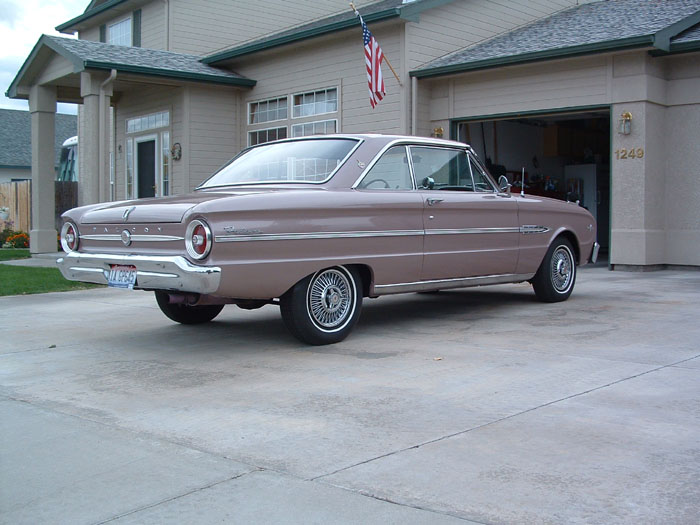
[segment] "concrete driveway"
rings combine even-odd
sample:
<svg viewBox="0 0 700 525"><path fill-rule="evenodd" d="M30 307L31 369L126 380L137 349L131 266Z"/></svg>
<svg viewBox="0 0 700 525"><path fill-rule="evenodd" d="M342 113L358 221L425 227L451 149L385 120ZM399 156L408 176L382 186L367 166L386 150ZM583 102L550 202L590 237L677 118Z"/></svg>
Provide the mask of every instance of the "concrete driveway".
<svg viewBox="0 0 700 525"><path fill-rule="evenodd" d="M583 268L570 301L554 305L539 304L527 284L367 300L359 325L346 342L326 347L307 347L288 336L275 306L247 312L229 305L213 324L195 327L173 324L158 311L151 293L101 289L78 292L0 298L0 522L5 523L449 523L700 523L700 272L625 273Z"/></svg>

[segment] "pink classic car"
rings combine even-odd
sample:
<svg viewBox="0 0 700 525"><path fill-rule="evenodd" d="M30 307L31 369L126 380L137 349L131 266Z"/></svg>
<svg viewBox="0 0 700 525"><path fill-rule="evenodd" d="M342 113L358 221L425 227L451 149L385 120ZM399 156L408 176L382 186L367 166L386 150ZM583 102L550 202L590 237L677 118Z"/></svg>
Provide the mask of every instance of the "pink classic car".
<svg viewBox="0 0 700 525"><path fill-rule="evenodd" d="M228 303L250 310L268 304L279 304L284 322L293 335L308 344L333 344L345 338L359 319L363 298L399 293L428 291L501 283L531 282L538 299L549 302L566 300L573 290L577 266L596 261L596 222L589 212L573 203L511 193L504 176L497 184L468 145L444 140L378 135L329 135L279 141L247 148L189 195L83 206L66 212L60 238L66 254L57 263L66 279L155 292L156 303L167 317L182 324L211 322Z"/></svg>

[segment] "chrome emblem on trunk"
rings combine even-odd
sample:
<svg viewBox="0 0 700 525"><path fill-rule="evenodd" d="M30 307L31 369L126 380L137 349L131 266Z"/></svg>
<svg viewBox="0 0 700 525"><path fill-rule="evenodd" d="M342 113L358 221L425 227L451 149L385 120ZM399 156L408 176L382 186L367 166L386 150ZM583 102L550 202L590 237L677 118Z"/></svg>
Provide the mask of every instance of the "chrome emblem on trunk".
<svg viewBox="0 0 700 525"><path fill-rule="evenodd" d="M131 243L131 233L127 230L123 230L121 234L121 239L123 243L125 246L129 246Z"/></svg>
<svg viewBox="0 0 700 525"><path fill-rule="evenodd" d="M129 215L135 208L135 206L132 206L125 210L123 214L123 218L124 222L127 222Z"/></svg>

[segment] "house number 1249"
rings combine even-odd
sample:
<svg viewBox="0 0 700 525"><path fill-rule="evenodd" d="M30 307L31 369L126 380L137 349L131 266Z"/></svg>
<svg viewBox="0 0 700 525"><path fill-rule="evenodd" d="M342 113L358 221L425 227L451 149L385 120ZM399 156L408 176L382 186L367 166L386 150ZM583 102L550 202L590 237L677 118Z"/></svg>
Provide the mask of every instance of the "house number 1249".
<svg viewBox="0 0 700 525"><path fill-rule="evenodd" d="M631 149L623 148L614 151L617 159L617 160L630 159L643 158L644 154L644 149L640 147L641 148L629 148Z"/></svg>

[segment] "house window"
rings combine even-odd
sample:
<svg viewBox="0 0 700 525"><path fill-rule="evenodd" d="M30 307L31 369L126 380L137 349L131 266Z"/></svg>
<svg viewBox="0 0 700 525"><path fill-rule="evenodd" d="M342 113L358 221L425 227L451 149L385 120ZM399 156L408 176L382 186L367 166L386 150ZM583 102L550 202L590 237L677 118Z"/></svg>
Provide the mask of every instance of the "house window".
<svg viewBox="0 0 700 525"><path fill-rule="evenodd" d="M288 101L286 96L278 98L249 103L249 124L254 124L287 119L288 107Z"/></svg>
<svg viewBox="0 0 700 525"><path fill-rule="evenodd" d="M278 128L273 128L254 131L249 132L249 146L252 146L275 140L287 138L287 127L280 127Z"/></svg>
<svg viewBox="0 0 700 525"><path fill-rule="evenodd" d="M155 113L126 120L126 133L136 133L169 126L169 111L162 111L164 112Z"/></svg>
<svg viewBox="0 0 700 525"><path fill-rule="evenodd" d="M330 120L318 121L292 125L292 137L297 137L313 135L336 133L337 131L337 120L332 119Z"/></svg>
<svg viewBox="0 0 700 525"><path fill-rule="evenodd" d="M294 94L293 117L295 118L304 117L334 112L338 111L338 99L337 88L330 88L310 92Z"/></svg>
<svg viewBox="0 0 700 525"><path fill-rule="evenodd" d="M163 131L161 134L161 175L162 179L161 184L161 195L166 196L170 194L170 160L171 156L170 149L170 136L168 131Z"/></svg>
<svg viewBox="0 0 700 525"><path fill-rule="evenodd" d="M132 46L132 37L131 18L128 18L114 24L108 25L107 38L107 43L114 45Z"/></svg>
<svg viewBox="0 0 700 525"><path fill-rule="evenodd" d="M133 139L129 138L126 142L126 171L125 175L126 181L126 198L129 199L133 198L134 194L133 189Z"/></svg>

